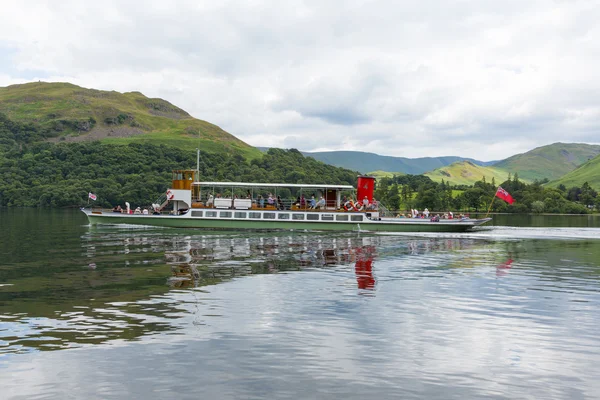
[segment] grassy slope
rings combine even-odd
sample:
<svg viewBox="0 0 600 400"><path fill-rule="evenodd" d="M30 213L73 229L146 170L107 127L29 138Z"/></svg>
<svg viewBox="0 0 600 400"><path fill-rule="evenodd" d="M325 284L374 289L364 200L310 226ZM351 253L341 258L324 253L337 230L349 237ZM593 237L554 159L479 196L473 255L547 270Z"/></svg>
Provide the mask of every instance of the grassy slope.
<svg viewBox="0 0 600 400"><path fill-rule="evenodd" d="M366 175L372 176L378 179L385 177L392 178L393 176L397 176L406 175L405 173L399 172L390 172L378 170L376 171L368 172Z"/></svg>
<svg viewBox="0 0 600 400"><path fill-rule="evenodd" d="M517 171L520 179L531 180L547 178L551 180L557 179L573 170L591 158L596 157L600 152L600 145L595 145L572 143L555 143L550 145L539 147L525 153L516 155L508 158L495 164L494 167L500 168L513 173Z"/></svg>
<svg viewBox="0 0 600 400"><path fill-rule="evenodd" d="M449 182L454 185L471 185L485 177L487 182L491 182L492 178L499 184L508 178L508 171L499 168L479 166L467 161L460 162L456 162L448 166L423 174L429 177L434 181L439 182L443 179L444 181Z"/></svg>
<svg viewBox="0 0 600 400"><path fill-rule="evenodd" d="M556 187L562 184L568 188L575 186L581 187L583 183L588 182L589 185L596 190L600 190L600 155L599 155L558 179L548 183L547 186Z"/></svg>
<svg viewBox="0 0 600 400"><path fill-rule="evenodd" d="M61 135L70 140L74 137L78 139L95 138L111 143L124 144L135 142L151 141L156 144L164 143L184 148L200 148L209 151L227 151L238 152L251 157L259 156L260 152L213 124L193 118L185 111L164 100L149 98L138 92L120 93L113 91L103 91L83 88L69 83L54 83L37 82L5 87L0 87L0 111L6 114L10 119L21 122L30 122L51 128L66 122L86 122L91 117L97 122L91 131L72 129L67 125ZM105 123L106 118L116 118L119 114L126 115L129 119L118 125ZM119 132L109 136L111 130Z"/></svg>

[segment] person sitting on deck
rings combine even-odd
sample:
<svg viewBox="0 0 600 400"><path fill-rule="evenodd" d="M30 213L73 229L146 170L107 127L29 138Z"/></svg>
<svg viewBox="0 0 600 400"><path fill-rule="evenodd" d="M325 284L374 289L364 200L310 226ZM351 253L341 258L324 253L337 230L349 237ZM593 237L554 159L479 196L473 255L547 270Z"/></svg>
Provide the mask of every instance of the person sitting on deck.
<svg viewBox="0 0 600 400"><path fill-rule="evenodd" d="M143 215L148 215L149 213L148 209L146 208L144 208L142 212Z"/></svg>
<svg viewBox="0 0 600 400"><path fill-rule="evenodd" d="M280 210L284 210L285 208L282 200L279 194L277 197L277 208Z"/></svg>
<svg viewBox="0 0 600 400"><path fill-rule="evenodd" d="M302 194L300 198L300 205L301 209L305 209L306 207L306 200L304 194Z"/></svg>
<svg viewBox="0 0 600 400"><path fill-rule="evenodd" d="M122 209L119 204L118 206L117 204L117 206L113 208L113 212L120 213L122 213Z"/></svg>
<svg viewBox="0 0 600 400"><path fill-rule="evenodd" d="M270 193L269 193L267 201L269 206L273 206L274 208L275 203L275 199L274 199L272 194Z"/></svg>
<svg viewBox="0 0 600 400"><path fill-rule="evenodd" d="M134 212L134 214L141 214L141 208L139 207L137 207Z"/></svg>
<svg viewBox="0 0 600 400"><path fill-rule="evenodd" d="M212 194L210 194L207 200L206 205L207 207L211 207L211 209L214 203L214 198Z"/></svg>
<svg viewBox="0 0 600 400"><path fill-rule="evenodd" d="M263 196L262 195L258 195L258 200L259 206L260 208L264 208L265 202L265 200Z"/></svg>
<svg viewBox="0 0 600 400"><path fill-rule="evenodd" d="M317 201L314 208L316 209L320 209L325 208L326 203L325 199L321 196L318 202Z"/></svg>
<svg viewBox="0 0 600 400"><path fill-rule="evenodd" d="M373 200L370 206L370 209L375 211L378 210L378 203L376 199L374 197Z"/></svg>
<svg viewBox="0 0 600 400"><path fill-rule="evenodd" d="M314 209L316 206L316 201L314 196L315 195L311 196L311 198L309 202L309 207L310 209Z"/></svg>
<svg viewBox="0 0 600 400"><path fill-rule="evenodd" d="M363 200L362 201L362 208L363 210L367 210L368 209L370 204L367 196L364 196Z"/></svg>

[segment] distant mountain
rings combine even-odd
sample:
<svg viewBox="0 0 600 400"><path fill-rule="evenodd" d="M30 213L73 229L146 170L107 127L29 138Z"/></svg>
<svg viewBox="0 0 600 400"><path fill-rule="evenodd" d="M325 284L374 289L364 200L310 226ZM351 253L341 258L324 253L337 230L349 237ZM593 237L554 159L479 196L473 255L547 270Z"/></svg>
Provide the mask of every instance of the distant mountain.
<svg viewBox="0 0 600 400"><path fill-rule="evenodd" d="M0 87L0 113L5 114L10 120L33 124L45 131L50 141L78 142L99 140L103 142L122 144L133 142L150 142L154 144L165 144L183 148L200 148L208 152L235 152L251 156L259 156L260 152L214 124L194 118L180 108L160 98L149 98L138 92L121 93L114 91L105 91L85 88L68 83L33 82L29 83Z"/></svg>
<svg viewBox="0 0 600 400"><path fill-rule="evenodd" d="M485 177L486 181L490 183L493 177L498 185L499 184L508 178L508 173L506 170L500 169L494 166L481 166L469 161L459 161L447 166L442 167L430 172L423 174L429 177L434 181L439 182L443 180L454 185L471 185ZM525 178L521 180L527 181Z"/></svg>
<svg viewBox="0 0 600 400"><path fill-rule="evenodd" d="M311 157L328 164L362 172L367 173L371 171L378 171L395 172L409 174L421 174L453 163L459 161L466 160L478 165L489 165L495 163L496 161L485 162L473 159L453 156L412 158L385 156L379 155L373 153L354 151L329 151L327 152L302 152L303 155ZM262 147L258 147L259 150L265 151L269 148Z"/></svg>
<svg viewBox="0 0 600 400"><path fill-rule="evenodd" d="M556 180L550 182L546 185L552 187L557 187L562 184L567 188L575 186L580 187L586 182L593 188L598 191L600 191L600 155L599 155L580 166Z"/></svg>
<svg viewBox="0 0 600 400"><path fill-rule="evenodd" d="M529 181L546 179L555 180L572 171L584 163L600 154L600 145L595 145L576 143L555 143L553 144L539 147L522 154L518 154L498 162L494 164L494 167L503 169L513 174L517 172L520 179L531 180Z"/></svg>

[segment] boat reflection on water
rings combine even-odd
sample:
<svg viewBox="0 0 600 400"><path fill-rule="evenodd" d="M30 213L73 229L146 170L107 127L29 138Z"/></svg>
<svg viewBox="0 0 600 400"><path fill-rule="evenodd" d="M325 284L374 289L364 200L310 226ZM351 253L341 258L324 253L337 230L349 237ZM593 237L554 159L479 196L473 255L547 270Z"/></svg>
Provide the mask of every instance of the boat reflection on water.
<svg viewBox="0 0 600 400"><path fill-rule="evenodd" d="M375 246L367 246L365 247L356 249L356 256L355 271L358 288L365 290L373 290L375 287L375 279L373 276L373 255L375 251Z"/></svg>
<svg viewBox="0 0 600 400"><path fill-rule="evenodd" d="M166 254L167 263L171 265L172 276L167 280L170 287L177 288L190 288L220 283L227 280L252 274L270 274L282 272L297 271L313 268L340 267L354 265L359 289L373 290L375 286L375 279L373 275L373 261L376 255L376 244L381 239L376 237L356 238L324 238L291 236L287 237L275 236L271 237L216 239L196 239L188 238L178 245L177 249Z"/></svg>

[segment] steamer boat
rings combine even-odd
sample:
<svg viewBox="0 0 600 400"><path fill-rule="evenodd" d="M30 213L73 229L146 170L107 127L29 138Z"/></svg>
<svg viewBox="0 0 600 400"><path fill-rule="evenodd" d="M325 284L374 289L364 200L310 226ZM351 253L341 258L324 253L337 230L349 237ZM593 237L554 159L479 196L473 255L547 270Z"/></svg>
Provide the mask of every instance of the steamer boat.
<svg viewBox="0 0 600 400"><path fill-rule="evenodd" d="M147 214L132 213L129 209L119 212L94 208L81 210L88 216L90 224L121 224L184 228L240 230L304 230L329 231L410 232L463 232L488 222L492 218L474 219L466 218L432 220L419 218L400 218L387 216L382 206L375 206L373 195L375 178L368 176L358 176L357 189L349 185L249 183L235 182L199 182L195 180L196 173L193 169L173 171L172 187L152 207L153 211ZM314 195L321 199L318 208L311 207L307 197ZM367 199L369 206L345 200L346 198ZM262 196L268 192L273 193L273 204ZM281 197L289 198L293 195L297 201L277 200Z"/></svg>

